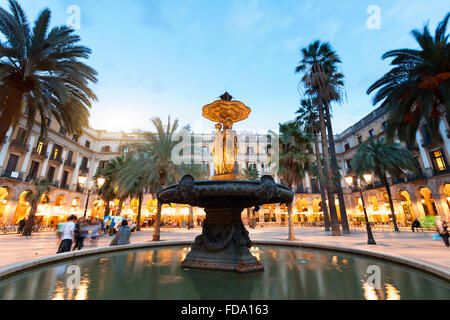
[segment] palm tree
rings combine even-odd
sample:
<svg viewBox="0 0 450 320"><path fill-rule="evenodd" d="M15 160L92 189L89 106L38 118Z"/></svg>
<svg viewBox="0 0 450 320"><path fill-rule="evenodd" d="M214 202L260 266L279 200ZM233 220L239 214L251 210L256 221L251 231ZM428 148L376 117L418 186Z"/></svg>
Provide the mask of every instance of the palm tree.
<svg viewBox="0 0 450 320"><path fill-rule="evenodd" d="M328 211L328 207L326 201L325 188L325 184L323 174L323 169L319 146L319 142L318 137L320 129L319 126L319 117L317 104L316 104L310 99L302 99L300 102L300 106L296 114L298 114L296 120L301 128L306 132L312 135L314 139L314 147L315 151L316 161L317 176L319 180L320 190L324 215L324 219L325 231L330 231L330 223Z"/></svg>
<svg viewBox="0 0 450 320"><path fill-rule="evenodd" d="M35 223L35 219L37 208L43 197L47 197L47 203L48 201L48 195L51 190L51 185L46 179L42 179L37 181L33 181L33 185L34 189L29 191L25 194L25 200L31 203L31 207L25 227L22 233L22 235L26 236L30 236L32 232L33 227Z"/></svg>
<svg viewBox="0 0 450 320"><path fill-rule="evenodd" d="M416 172L418 169L418 163L408 150L404 149L401 145L385 142L384 139L374 140L371 138L368 143L362 145L358 148L356 156L352 159L351 164L356 175L360 176L365 173L370 172L379 178L384 185L388 195L392 216L395 231L399 231L395 216L391 193L387 175L399 177L405 174L405 170Z"/></svg>
<svg viewBox="0 0 450 320"><path fill-rule="evenodd" d="M53 115L60 125L66 129L68 133L80 134L83 127L88 127L89 110L92 101L96 100L96 96L88 86L89 82L97 82L96 71L82 62L81 59L87 59L92 51L88 48L77 44L81 38L68 26L60 26L49 29L51 12L47 8L41 12L32 29L24 12L17 0L9 0L10 13L0 7L0 30L5 40L0 42L0 142L4 139L9 126L16 126L20 117L22 108L25 104L28 110L27 131L29 133L37 116L40 118L41 132L41 138L46 139L47 133L46 119Z"/></svg>
<svg viewBox="0 0 450 320"><path fill-rule="evenodd" d="M310 148L310 137L302 132L297 122L294 121L278 125L280 133L278 137L279 143L279 154L278 175L281 177L282 183L288 186L292 190L295 185L302 181L307 171L312 170L309 164L311 160L308 151ZM295 240L292 216L292 203L287 204L288 212L288 219L289 233L288 240ZM273 131L272 134L276 135Z"/></svg>
<svg viewBox="0 0 450 320"><path fill-rule="evenodd" d="M319 124L322 146L324 161L324 171L327 193L329 201L329 206L331 221L332 235L336 236L340 235L339 221L337 215L336 208L334 200L334 189L330 163L329 158L330 158L329 143L326 132L327 127L326 122L326 114L331 101L339 100L341 86L337 82L339 76L337 70L337 65L341 62L335 51L333 51L329 43L325 42L315 41L306 48L301 49L302 59L296 69L296 73L303 73L301 83L306 90L306 93L317 100L319 115Z"/></svg>
<svg viewBox="0 0 450 320"><path fill-rule="evenodd" d="M259 173L257 169L251 166L250 166L246 168L245 168L241 174L240 173L240 178L244 180L254 181L259 179Z"/></svg>
<svg viewBox="0 0 450 320"><path fill-rule="evenodd" d="M137 176L141 178L137 186L142 189L147 188L154 195L165 186L177 182L184 174L190 174L197 178L206 176L201 165L194 164L192 165L185 164L177 165L172 161L172 152L179 141L174 138L177 137L179 124L178 119L171 122L170 115L165 126L160 118L154 118L151 120L156 129L156 133L150 132L144 132L142 135L146 142L135 146L133 157L129 164L121 173L118 184L128 186L136 183ZM153 241L160 241L160 236L161 212L162 204L158 202L157 213L153 237Z"/></svg>
<svg viewBox="0 0 450 320"><path fill-rule="evenodd" d="M450 47L446 30L450 12L437 27L433 38L426 25L422 32L415 30L411 32L418 44L419 49L399 49L386 52L381 58L385 59L392 58L392 69L370 87L367 92L369 94L378 89L373 101L374 105L381 102L381 106L388 106L390 113L386 130L388 141L392 142L395 135L401 140L411 145L415 144L416 133L422 119L425 119L430 127L432 138L436 140L440 140L439 129L439 123L444 111L450 112Z"/></svg>

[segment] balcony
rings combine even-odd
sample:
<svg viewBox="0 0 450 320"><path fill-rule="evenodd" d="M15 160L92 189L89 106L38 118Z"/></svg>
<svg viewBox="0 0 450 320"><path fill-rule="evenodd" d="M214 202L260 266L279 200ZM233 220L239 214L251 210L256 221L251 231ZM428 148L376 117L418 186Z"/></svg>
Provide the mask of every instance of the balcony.
<svg viewBox="0 0 450 320"><path fill-rule="evenodd" d="M23 179L23 174L18 172L7 170L3 170L1 177L8 178L20 181L24 180Z"/></svg>
<svg viewBox="0 0 450 320"><path fill-rule="evenodd" d="M433 147L442 143L442 141L441 139L437 140L433 140L432 138L428 137L429 138L421 139L421 143L422 147L426 148Z"/></svg>
<svg viewBox="0 0 450 320"><path fill-rule="evenodd" d="M59 186L60 189L69 190L69 185L61 183Z"/></svg>
<svg viewBox="0 0 450 320"><path fill-rule="evenodd" d="M450 173L450 169L446 168L448 169L442 170L434 170L434 175L437 176L448 174Z"/></svg>
<svg viewBox="0 0 450 320"><path fill-rule="evenodd" d="M15 139L11 141L10 146L20 151L28 152L30 150L30 146L26 144L22 141Z"/></svg>
<svg viewBox="0 0 450 320"><path fill-rule="evenodd" d="M76 188L76 192L83 193L84 193L84 189L77 184Z"/></svg>
<svg viewBox="0 0 450 320"><path fill-rule="evenodd" d="M46 159L48 156L48 152L43 151L47 149L47 146L43 146L45 147L42 147L40 151L37 150L37 148L35 148L32 150L32 154L41 158L42 158Z"/></svg>
<svg viewBox="0 0 450 320"><path fill-rule="evenodd" d="M64 163L64 165L70 167L74 169L76 165L75 164L75 163L69 160L66 160Z"/></svg>
<svg viewBox="0 0 450 320"><path fill-rule="evenodd" d="M53 155L51 156L50 156L49 160L52 161L62 164L63 162L62 158L60 156L54 157Z"/></svg>
<svg viewBox="0 0 450 320"><path fill-rule="evenodd" d="M37 179L36 175L29 175L25 178L25 182L29 182L34 181Z"/></svg>
<svg viewBox="0 0 450 320"><path fill-rule="evenodd" d="M85 173L89 173L89 167L88 169L87 165L81 165L79 169L81 171Z"/></svg>

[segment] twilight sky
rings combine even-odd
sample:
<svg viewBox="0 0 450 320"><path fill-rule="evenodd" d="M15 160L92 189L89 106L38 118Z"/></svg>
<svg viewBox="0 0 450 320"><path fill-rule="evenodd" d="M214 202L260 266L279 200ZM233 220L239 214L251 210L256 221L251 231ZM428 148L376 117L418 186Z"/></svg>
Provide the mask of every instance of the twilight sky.
<svg viewBox="0 0 450 320"><path fill-rule="evenodd" d="M429 22L432 32L450 9L449 2L438 0L279 0L232 0L226 1L210 0L20 0L30 19L34 21L42 8L49 7L52 12L52 25L66 24L71 15L67 9L73 4L81 9L81 24L77 32L82 38L82 43L94 50L89 62L99 73L99 82L93 87L99 98L91 110L91 126L95 129L115 130L152 129L149 119L155 116L179 118L183 124L190 124L196 132L211 132L214 124L201 118L201 107L213 101L227 89L236 98L253 109L249 119L235 125L236 130L265 131L278 128L278 123L293 119L300 97L297 87L299 76L294 71L300 57L299 50L315 40L329 41L341 58L346 87L347 99L341 106L335 104L333 126L338 134L374 109L370 98L366 93L367 88L388 70L388 61L381 60L381 55L388 50L406 47L415 47L410 31ZM368 28L366 23L371 14L366 11L373 4L381 9L381 25L379 29ZM0 0L0 5L5 8L7 0Z"/></svg>

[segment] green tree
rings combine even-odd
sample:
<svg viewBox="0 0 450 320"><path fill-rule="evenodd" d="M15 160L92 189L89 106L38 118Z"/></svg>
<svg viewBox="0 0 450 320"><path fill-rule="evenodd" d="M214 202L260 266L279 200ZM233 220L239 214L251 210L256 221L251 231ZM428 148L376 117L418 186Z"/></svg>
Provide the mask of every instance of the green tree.
<svg viewBox="0 0 450 320"><path fill-rule="evenodd" d="M320 187L321 198L324 215L324 219L325 231L330 231L330 222L327 203L326 204L325 185L323 174L323 169L320 151L319 146L319 133L320 129L319 124L319 116L317 104L316 104L310 99L302 99L300 102L300 106L296 114L298 114L296 120L301 128L306 132L312 135L314 139L314 143L316 166L315 166Z"/></svg>
<svg viewBox="0 0 450 320"><path fill-rule="evenodd" d="M89 82L97 83L97 72L80 60L88 58L91 53L89 48L78 45L80 38L72 29L66 26L60 26L49 29L51 12L48 8L41 12L32 29L25 13L16 0L9 0L10 13L0 7L0 31L4 38L0 43L0 142L4 139L9 126L17 126L24 103L28 109L27 136L30 132L36 117L40 117L41 133L41 138L46 139L47 135L47 126L46 119L53 115L60 125L66 129L68 133L80 134L83 128L88 126L89 110L92 101L96 100L96 96L88 86Z"/></svg>
<svg viewBox="0 0 450 320"><path fill-rule="evenodd" d="M37 208L43 196L47 198L48 203L48 195L51 190L51 184L45 179L40 179L42 180L33 181L33 190L29 190L25 195L25 200L31 203L31 207L26 223L24 230L23 229L22 235L26 236L30 236L32 232L33 227L35 224L35 220Z"/></svg>
<svg viewBox="0 0 450 320"><path fill-rule="evenodd" d="M417 161L408 150L404 149L401 145L385 142L384 139L375 140L371 138L367 143L360 146L358 148L356 156L351 160L351 165L356 175L360 176L365 173L373 173L385 186L388 196L392 215L392 219L395 231L399 231L395 216L391 192L387 176L388 174L392 177L399 177L406 174L404 173L407 171L417 172L419 165Z"/></svg>
<svg viewBox="0 0 450 320"><path fill-rule="evenodd" d="M155 196L157 191L162 189L166 186L177 182L184 174L190 174L197 178L204 177L205 173L201 165L193 164L184 164L176 165L172 159L172 154L175 147L181 142L177 140L179 124L178 120L171 121L170 116L165 126L160 118L154 118L151 120L157 132L145 132L141 133L146 142L135 146L133 157L128 166L120 173L119 184L125 186L130 186L135 184L138 178L140 179L136 187L142 190L146 188ZM161 214L162 204L158 202L156 220L154 228L153 241L160 241L160 236Z"/></svg>
<svg viewBox="0 0 450 320"><path fill-rule="evenodd" d="M306 172L311 170L310 163L311 159L308 150L311 149L310 142L311 138L300 130L300 128L297 122L293 121L279 125L279 136L272 132L272 134L277 136L279 141L279 157L278 170L277 174L281 177L282 183L288 186L292 190L294 186L300 184L306 173ZM295 240L292 216L292 203L286 204L288 209L288 221L289 233L288 240Z"/></svg>
<svg viewBox="0 0 450 320"><path fill-rule="evenodd" d="M387 140L392 142L396 134L401 141L405 141L410 145L414 145L418 128L423 118L430 126L432 138L436 140L440 139L439 132L439 123L444 111L450 112L450 47L446 30L450 13L442 20L437 27L433 38L427 26L424 27L423 32L416 30L411 32L418 45L419 49L399 49L386 52L381 58L386 59L393 59L391 63L392 69L370 87L367 92L369 94L378 90L373 99L374 106L381 102L381 106L387 106L390 112L386 130Z"/></svg>
<svg viewBox="0 0 450 320"><path fill-rule="evenodd" d="M341 62L337 54L333 50L328 42L321 43L320 41L316 41L301 50L302 58L299 64L296 68L296 73L302 73L301 84L305 89L308 95L317 101L319 116L319 124L323 155L324 159L324 170L325 182L329 203L329 207L331 222L332 235L336 236L341 235L335 202L330 200L334 198L334 191L333 178L330 163L330 151L327 133L327 112L329 116L329 108L331 101L339 101L342 87L341 82L342 75L337 71L337 65ZM341 205L344 205L343 201L339 201Z"/></svg>
<svg viewBox="0 0 450 320"><path fill-rule="evenodd" d="M259 179L259 173L257 169L251 166L245 168L240 175L240 178L244 180L254 181Z"/></svg>

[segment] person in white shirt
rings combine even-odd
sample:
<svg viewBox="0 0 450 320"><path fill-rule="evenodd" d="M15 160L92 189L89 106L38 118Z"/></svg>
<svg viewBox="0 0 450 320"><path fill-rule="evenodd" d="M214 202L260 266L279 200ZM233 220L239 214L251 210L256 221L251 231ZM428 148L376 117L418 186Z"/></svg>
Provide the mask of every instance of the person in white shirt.
<svg viewBox="0 0 450 320"><path fill-rule="evenodd" d="M75 226L75 222L78 218L76 216L72 215L67 220L62 231L61 240L57 253L62 253L71 251L72 242L73 242Z"/></svg>

